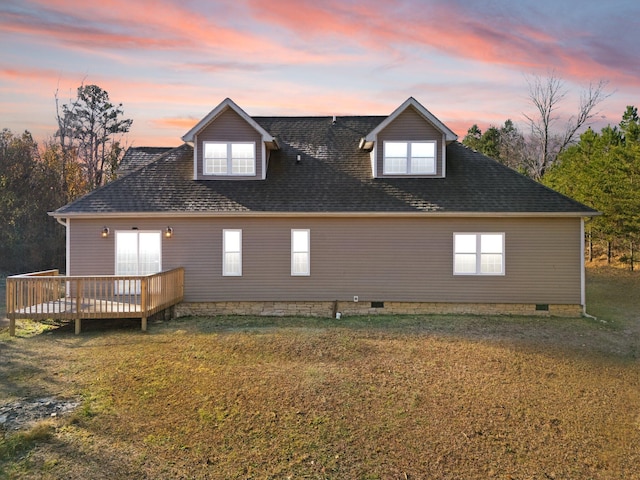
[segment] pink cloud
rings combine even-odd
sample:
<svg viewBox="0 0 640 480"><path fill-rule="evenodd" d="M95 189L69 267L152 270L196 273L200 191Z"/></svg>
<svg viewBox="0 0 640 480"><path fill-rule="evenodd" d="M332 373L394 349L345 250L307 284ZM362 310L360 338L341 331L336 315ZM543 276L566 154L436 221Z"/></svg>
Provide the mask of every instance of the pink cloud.
<svg viewBox="0 0 640 480"><path fill-rule="evenodd" d="M35 0L31 3L40 3L39 9L30 9L20 13L9 13L0 18L0 28L8 32L25 35L46 43L57 42L71 48L102 54L91 49L97 48L111 51L116 49L169 50L184 53L206 52L209 57L236 59L241 56L245 62L252 59L269 63L276 59L280 62L301 63L305 62L322 63L339 58L294 48L274 40L267 35L258 34L250 28L241 29L226 26L225 19L199 14L175 2L143 0L134 2L127 0L107 0L99 2L87 2L79 9L76 0ZM341 55L342 60L348 56Z"/></svg>
<svg viewBox="0 0 640 480"><path fill-rule="evenodd" d="M350 44L357 44L373 50L370 54L413 46L431 49L462 59L517 68L524 71L547 71L551 68L577 79L608 78L627 84L638 85L635 62L621 61L614 66L594 61L587 45L579 44L570 47L561 43L562 39L548 33L542 28L513 16L501 16L499 22L489 22L487 18L463 11L454 3L430 3L429 8L416 8L415 4L404 2L377 2L374 9L370 4L329 1L320 3L315 0L283 0L268 2L249 0L255 19L261 18L294 32L303 39L312 39L337 37ZM564 28L564 37L583 38L585 33Z"/></svg>

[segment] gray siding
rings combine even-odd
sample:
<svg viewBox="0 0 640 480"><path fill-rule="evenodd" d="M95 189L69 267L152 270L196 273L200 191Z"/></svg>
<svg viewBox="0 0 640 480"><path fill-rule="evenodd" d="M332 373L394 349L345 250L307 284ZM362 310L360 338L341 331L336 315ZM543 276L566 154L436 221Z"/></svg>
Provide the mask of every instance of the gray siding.
<svg viewBox="0 0 640 480"><path fill-rule="evenodd" d="M379 177L393 177L385 174L383 169L384 151L383 147L384 141L410 141L431 140L436 141L436 175L421 175L420 177L443 177L443 160L442 156L443 138L443 134L427 121L412 107L405 110L391 123L378 133L376 145L376 166Z"/></svg>
<svg viewBox="0 0 640 480"><path fill-rule="evenodd" d="M122 229L158 230L170 225L174 230L173 238L162 240L163 268L186 267L185 302L228 301L311 301L352 300L355 294L362 301L581 304L581 259L580 218L519 219L453 218L311 218L307 219L287 218L202 218L198 219L71 220L71 275L114 274L115 230ZM453 232L505 232L505 254L506 276L453 276ZM292 228L311 229L311 276L293 278L290 273L290 232ZM243 229L243 277L222 277L222 229ZM99 238L104 224L112 231L108 239Z"/></svg>
<svg viewBox="0 0 640 480"><path fill-rule="evenodd" d="M262 161L263 153L262 136L232 109L227 109L222 113L199 133L196 138L197 170L197 179L202 180L212 180L216 179L235 180L262 179ZM224 176L204 175L203 158L203 141L248 142L255 142L256 146L256 176Z"/></svg>

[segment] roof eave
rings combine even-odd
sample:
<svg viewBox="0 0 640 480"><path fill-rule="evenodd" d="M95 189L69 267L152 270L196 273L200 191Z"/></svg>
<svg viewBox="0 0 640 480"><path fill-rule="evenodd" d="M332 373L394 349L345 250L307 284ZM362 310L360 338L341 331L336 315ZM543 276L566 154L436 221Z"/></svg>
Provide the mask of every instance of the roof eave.
<svg viewBox="0 0 640 480"><path fill-rule="evenodd" d="M220 211L176 212L178 211L156 212L111 212L89 213L82 212L68 213L54 211L47 214L55 218L83 218L87 219L96 218L104 219L109 218L130 218L144 213L145 218L165 218L169 217L182 218L212 217L339 217L458 217L511 218L581 218L600 216L602 212L575 212L571 211L565 212L481 212L459 211L448 212L438 211L392 212L377 212L373 211L351 212L338 211L334 212L296 212L280 211L268 212L246 211Z"/></svg>

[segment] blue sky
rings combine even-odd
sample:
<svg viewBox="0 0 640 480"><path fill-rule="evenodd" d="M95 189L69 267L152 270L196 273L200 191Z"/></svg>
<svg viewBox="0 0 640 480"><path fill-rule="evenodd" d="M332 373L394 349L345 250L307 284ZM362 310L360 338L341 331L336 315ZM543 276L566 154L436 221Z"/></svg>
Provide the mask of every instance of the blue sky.
<svg viewBox="0 0 640 480"><path fill-rule="evenodd" d="M618 123L627 104L640 106L640 56L635 38L640 30L640 1L541 0L527 1L396 0L382 1L253 0L215 1L193 0L0 0L0 126L18 133L27 129L41 142L55 134L55 92L66 104L80 84L97 84L108 92L113 102L122 103L126 117L135 120L125 142L135 146L179 146L181 136L227 96L251 115L307 115L388 114L412 95L461 137L474 122L484 129L510 118L525 130L523 113L533 113L527 98L527 76L553 73L564 80L568 95L559 114L569 114L577 108L579 92L591 82L608 81L607 91L614 93L601 105L595 128Z"/></svg>

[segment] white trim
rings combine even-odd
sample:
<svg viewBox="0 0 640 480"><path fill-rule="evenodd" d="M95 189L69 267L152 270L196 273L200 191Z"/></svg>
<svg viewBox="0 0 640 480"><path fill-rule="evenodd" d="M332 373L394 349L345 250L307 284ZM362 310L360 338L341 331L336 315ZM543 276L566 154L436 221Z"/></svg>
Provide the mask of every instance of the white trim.
<svg viewBox="0 0 640 480"><path fill-rule="evenodd" d="M453 276L506 276L506 271L505 232L453 232ZM501 271L497 273L490 272L485 274L481 270L482 255L481 246L481 240L483 235L500 235L502 240L501 251ZM475 261L475 272L456 272L456 255L457 255L455 243L457 235L475 236L476 245L473 254L476 256ZM467 252L460 252L461 255Z"/></svg>
<svg viewBox="0 0 640 480"><path fill-rule="evenodd" d="M310 265L311 261L310 244L310 229L291 229L291 276L310 276ZM294 253L306 253L307 259L305 272L297 273L294 269ZM306 232L306 250L294 251L294 242L293 237L296 232Z"/></svg>
<svg viewBox="0 0 640 480"><path fill-rule="evenodd" d="M193 148L194 153L193 168L193 180L198 180L198 144L197 139L194 143Z"/></svg>
<svg viewBox="0 0 640 480"><path fill-rule="evenodd" d="M262 156L262 166L261 179L264 180L266 179L267 167L267 150L266 145L264 142L261 144Z"/></svg>
<svg viewBox="0 0 640 480"><path fill-rule="evenodd" d="M65 275L70 276L71 272L70 267L71 269L71 223L70 219L67 219L65 227L66 229L66 247Z"/></svg>
<svg viewBox="0 0 640 480"><path fill-rule="evenodd" d="M242 229L222 229L222 246L223 244L222 253L222 276L242 276L242 253L243 249L242 240ZM226 232L236 232L240 234L239 243L239 252L227 252L226 245ZM239 253L240 258L239 261L240 265L238 273L231 273L227 272L226 267L226 257L227 253Z"/></svg>
<svg viewBox="0 0 640 480"><path fill-rule="evenodd" d="M442 166L442 170L441 177L444 178L446 177L446 149L445 136L443 133L442 138L442 146L441 144L442 152L441 158Z"/></svg>
<svg viewBox="0 0 640 480"><path fill-rule="evenodd" d="M377 178L377 148L374 144L374 146L370 153L370 156L372 168L372 172L373 178Z"/></svg>
<svg viewBox="0 0 640 480"><path fill-rule="evenodd" d="M256 177L256 143L249 141L235 141L214 140L210 141L202 141L203 151L203 168L202 177ZM249 173L233 173L233 158L232 151L234 145L253 145L253 172ZM226 145L226 173L208 173L206 167L207 158L205 156L206 145Z"/></svg>
<svg viewBox="0 0 640 480"><path fill-rule="evenodd" d="M437 140L385 140L383 143L383 176L433 176L437 175ZM413 157L412 152L412 146L415 144L433 144L433 170L429 172L414 173L411 169L411 161ZM387 163L386 146L389 144L406 144L406 157L388 157L391 158L404 158L405 162L405 172L387 172ZM427 159L431 157L423 157Z"/></svg>

